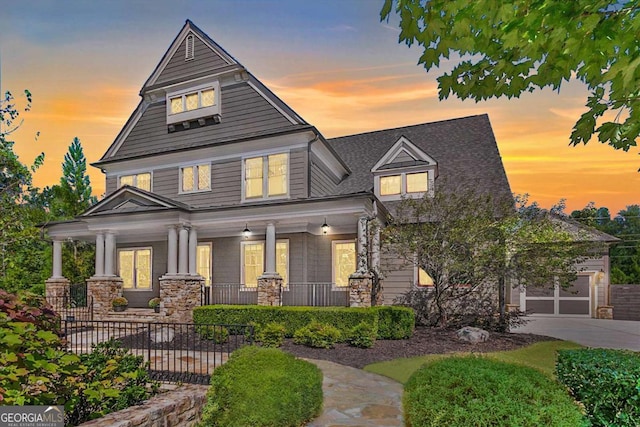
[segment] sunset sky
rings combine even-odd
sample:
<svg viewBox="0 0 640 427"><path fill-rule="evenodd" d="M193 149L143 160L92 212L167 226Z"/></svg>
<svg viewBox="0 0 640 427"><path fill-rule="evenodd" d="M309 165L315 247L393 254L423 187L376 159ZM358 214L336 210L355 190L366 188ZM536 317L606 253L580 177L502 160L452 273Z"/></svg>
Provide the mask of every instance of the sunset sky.
<svg viewBox="0 0 640 427"><path fill-rule="evenodd" d="M33 110L23 115L24 125L11 136L22 161L29 162L42 150L46 154L45 165L35 174L36 186L57 184L61 174L61 162L74 136L80 138L89 163L98 160L116 136L139 101L138 92L188 17L326 137L331 137L471 115L489 113L513 193L530 193L530 198L547 207L565 197L568 211L580 208L591 201L616 213L627 205L640 203L640 159L637 148L625 153L593 141L586 146L568 147L568 139L574 122L585 109L587 90L579 81L564 85L559 94L548 89L513 100L502 99L479 103L454 99L438 101L436 78L441 70L426 71L416 64L421 50L398 44L397 22L378 22L382 0L264 1L259 0L145 1L22 1L0 3L0 28L1 88L19 95L26 88L34 95ZM99 170L89 167L95 195L104 193L104 179Z"/></svg>

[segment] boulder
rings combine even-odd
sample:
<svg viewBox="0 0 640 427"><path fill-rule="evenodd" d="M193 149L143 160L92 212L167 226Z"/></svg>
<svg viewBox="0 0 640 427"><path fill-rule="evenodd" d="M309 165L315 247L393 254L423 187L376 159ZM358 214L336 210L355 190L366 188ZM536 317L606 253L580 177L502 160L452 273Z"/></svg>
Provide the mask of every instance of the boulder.
<svg viewBox="0 0 640 427"><path fill-rule="evenodd" d="M488 340L490 335L488 331L479 328L467 326L462 328L457 331L457 336L459 340L475 344L479 342L484 342Z"/></svg>
<svg viewBox="0 0 640 427"><path fill-rule="evenodd" d="M164 327L153 330L150 335L150 340L155 343L170 342L174 339L175 333L174 329L167 327Z"/></svg>

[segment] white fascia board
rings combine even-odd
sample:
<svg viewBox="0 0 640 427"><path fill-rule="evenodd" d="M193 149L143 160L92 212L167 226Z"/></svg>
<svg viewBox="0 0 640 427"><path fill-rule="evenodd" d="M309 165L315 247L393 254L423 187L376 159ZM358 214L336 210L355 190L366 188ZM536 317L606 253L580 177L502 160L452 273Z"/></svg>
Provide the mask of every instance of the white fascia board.
<svg viewBox="0 0 640 427"><path fill-rule="evenodd" d="M407 152L412 157L418 160L427 162L431 165L437 164L437 161L424 152L403 135L398 140L381 158L372 168L370 172L375 172L380 168L387 164L399 154L403 150Z"/></svg>
<svg viewBox="0 0 640 427"><path fill-rule="evenodd" d="M228 142L216 145L135 159L124 160L100 166L105 172L107 177L145 172L150 172L154 170L178 167L188 164L199 163L213 163L238 158L274 154L281 152L307 148L309 142L314 136L312 130L298 133L237 142Z"/></svg>
<svg viewBox="0 0 640 427"><path fill-rule="evenodd" d="M338 181L341 181L348 173L341 162L334 155L320 138L319 138L311 143L311 152L328 168Z"/></svg>

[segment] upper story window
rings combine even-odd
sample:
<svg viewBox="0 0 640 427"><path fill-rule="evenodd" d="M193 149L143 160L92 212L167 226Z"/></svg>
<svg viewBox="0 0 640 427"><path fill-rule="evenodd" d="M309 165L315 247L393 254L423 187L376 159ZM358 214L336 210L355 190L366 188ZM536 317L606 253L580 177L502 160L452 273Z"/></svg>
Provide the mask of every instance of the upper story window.
<svg viewBox="0 0 640 427"><path fill-rule="evenodd" d="M189 123L193 121L201 121L205 123L207 118L214 118L216 122L220 122L220 94L219 83L216 81L209 83L173 92L167 94L167 105L166 109L168 125L182 123L184 129L190 128Z"/></svg>
<svg viewBox="0 0 640 427"><path fill-rule="evenodd" d="M119 177L119 183L118 187L122 186L127 185L139 188L147 191L151 191L151 174L149 171L144 173L135 174L127 175L123 175Z"/></svg>
<svg viewBox="0 0 640 427"><path fill-rule="evenodd" d="M181 177L180 192L184 193L210 190L211 186L211 171L210 164L202 164L200 165L195 165L183 167L181 169Z"/></svg>
<svg viewBox="0 0 640 427"><path fill-rule="evenodd" d="M417 173L402 173L394 175L384 176L380 176L380 196L386 196L401 195L423 193L427 192L429 189L429 176L428 172L419 172Z"/></svg>
<svg viewBox="0 0 640 427"><path fill-rule="evenodd" d="M289 159L288 152L244 159L243 171L244 179L244 199L261 199L275 197L282 197L288 195L288 189L289 175L288 168Z"/></svg>

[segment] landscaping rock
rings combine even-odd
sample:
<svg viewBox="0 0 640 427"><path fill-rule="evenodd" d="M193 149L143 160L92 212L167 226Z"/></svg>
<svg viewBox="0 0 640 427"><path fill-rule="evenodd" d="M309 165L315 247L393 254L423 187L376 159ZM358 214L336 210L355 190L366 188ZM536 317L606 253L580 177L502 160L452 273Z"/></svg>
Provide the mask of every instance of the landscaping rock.
<svg viewBox="0 0 640 427"><path fill-rule="evenodd" d="M151 333L150 338L152 342L157 343L166 342L170 342L174 339L175 333L174 329L166 327L161 328L156 330Z"/></svg>
<svg viewBox="0 0 640 427"><path fill-rule="evenodd" d="M471 327L467 326L462 328L457 331L457 336L459 340L475 344L475 343L484 342L488 340L490 335L488 331L479 328Z"/></svg>

